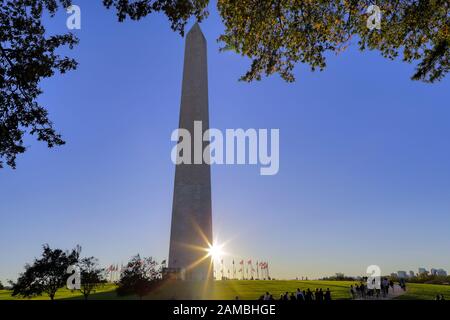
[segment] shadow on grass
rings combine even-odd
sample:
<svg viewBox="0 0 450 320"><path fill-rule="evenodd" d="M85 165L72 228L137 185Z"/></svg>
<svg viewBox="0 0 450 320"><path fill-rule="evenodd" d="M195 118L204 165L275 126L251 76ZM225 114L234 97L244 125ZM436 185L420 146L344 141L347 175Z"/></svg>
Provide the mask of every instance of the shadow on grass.
<svg viewBox="0 0 450 320"><path fill-rule="evenodd" d="M118 295L116 286L109 288L109 290L99 290L89 295L88 300L193 300L212 299L213 295L214 287L213 283L182 281L167 280L167 281L162 282L148 294L141 298L136 295ZM84 300L84 298L81 294L76 296L61 297L60 300Z"/></svg>

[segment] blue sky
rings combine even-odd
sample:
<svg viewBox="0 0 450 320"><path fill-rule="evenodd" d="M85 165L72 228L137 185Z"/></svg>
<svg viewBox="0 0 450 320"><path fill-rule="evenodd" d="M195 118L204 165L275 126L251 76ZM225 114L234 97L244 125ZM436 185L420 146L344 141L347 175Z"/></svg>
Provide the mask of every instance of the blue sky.
<svg viewBox="0 0 450 320"><path fill-rule="evenodd" d="M231 240L224 249L233 256L224 259L229 263L233 257L269 261L271 274L283 278L302 276L316 277L341 272L354 275L364 273L368 265L378 264L384 274L399 270L417 270L419 266L450 268L450 196L450 116L448 79L433 85L410 81L415 66L382 58L378 52L359 52L354 45L341 55L329 57L327 70L313 73L306 66L298 65L295 73L297 81L291 85L275 76L250 84L236 81L249 67L249 60L231 52L219 53L216 40L224 28L213 5L211 15L201 26L208 43L210 122L213 128L280 128L280 172L274 176L260 176L258 166L212 166L214 232L220 241ZM78 70L43 82L44 93L39 100L49 108L52 120L67 142L65 146L50 150L32 138L27 139L28 152L18 158L17 170L0 170L0 280L15 279L25 264L40 254L42 244L69 249L80 243L85 255L94 255L105 265L124 262L135 253L167 259L174 172L170 156L173 143L169 137L178 124L184 40L171 30L164 16L153 15L139 22L118 23L113 12L104 9L99 1L79 0L82 11L82 29L76 32L81 42L70 54L80 62ZM66 12L61 12L48 23L50 33L65 32Z"/></svg>

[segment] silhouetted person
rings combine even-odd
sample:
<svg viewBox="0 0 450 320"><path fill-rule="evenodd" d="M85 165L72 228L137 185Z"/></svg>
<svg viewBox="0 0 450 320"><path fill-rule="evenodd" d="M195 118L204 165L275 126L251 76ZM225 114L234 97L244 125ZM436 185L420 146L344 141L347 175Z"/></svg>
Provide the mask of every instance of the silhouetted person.
<svg viewBox="0 0 450 320"><path fill-rule="evenodd" d="M361 298L365 299L366 297L366 288L364 284L362 282L359 287L360 292L361 296Z"/></svg>
<svg viewBox="0 0 450 320"><path fill-rule="evenodd" d="M305 300L304 299L303 292L298 288L297 287L296 298L297 300L301 302Z"/></svg>
<svg viewBox="0 0 450 320"><path fill-rule="evenodd" d="M320 302L319 294L319 290L317 287L314 294L314 298L316 302Z"/></svg>
<svg viewBox="0 0 450 320"><path fill-rule="evenodd" d="M331 301L331 292L329 288L328 287L324 295L324 300L327 301Z"/></svg>
<svg viewBox="0 0 450 320"><path fill-rule="evenodd" d="M305 300L306 302L310 302L313 301L313 295L312 291L308 288L305 296Z"/></svg>
<svg viewBox="0 0 450 320"><path fill-rule="evenodd" d="M352 284L350 287L350 292L352 299L355 299L356 297L356 290L353 286Z"/></svg>

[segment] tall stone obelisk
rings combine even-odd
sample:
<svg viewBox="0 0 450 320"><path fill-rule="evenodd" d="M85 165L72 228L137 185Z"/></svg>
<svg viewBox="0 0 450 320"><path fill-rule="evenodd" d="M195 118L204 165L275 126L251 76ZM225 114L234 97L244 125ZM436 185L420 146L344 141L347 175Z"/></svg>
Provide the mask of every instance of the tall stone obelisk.
<svg viewBox="0 0 450 320"><path fill-rule="evenodd" d="M194 164L194 140L200 137L194 137L194 121L202 121L202 133L209 128L208 95L207 60L206 40L197 22L188 33L186 37L179 124L179 128L187 129L191 135L191 164L183 163L176 165L173 201L169 257L169 269L182 271L186 280L206 280L212 278L212 262L210 257L205 258L209 244L212 244L212 221L210 165L205 163L201 160L202 164ZM203 149L206 145L203 141Z"/></svg>

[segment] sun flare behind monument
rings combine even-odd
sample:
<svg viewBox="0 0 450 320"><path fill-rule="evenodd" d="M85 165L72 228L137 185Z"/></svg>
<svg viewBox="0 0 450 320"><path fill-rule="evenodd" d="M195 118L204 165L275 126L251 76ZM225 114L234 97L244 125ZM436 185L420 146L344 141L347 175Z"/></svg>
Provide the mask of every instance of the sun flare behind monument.
<svg viewBox="0 0 450 320"><path fill-rule="evenodd" d="M224 253L223 249L223 245L213 244L206 249L207 253L208 256L211 257L212 261L219 260L222 258L225 253Z"/></svg>

